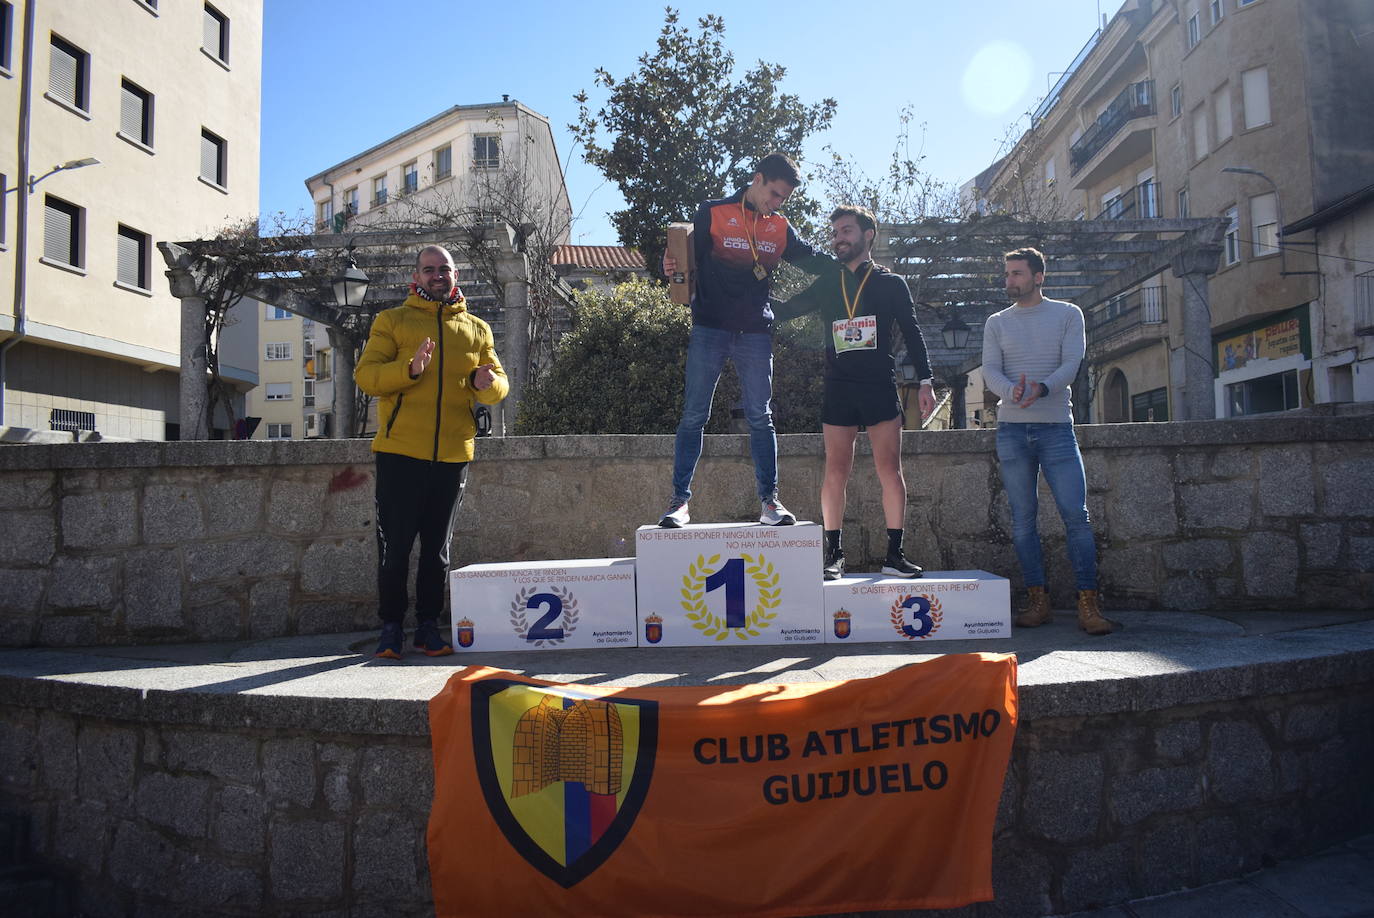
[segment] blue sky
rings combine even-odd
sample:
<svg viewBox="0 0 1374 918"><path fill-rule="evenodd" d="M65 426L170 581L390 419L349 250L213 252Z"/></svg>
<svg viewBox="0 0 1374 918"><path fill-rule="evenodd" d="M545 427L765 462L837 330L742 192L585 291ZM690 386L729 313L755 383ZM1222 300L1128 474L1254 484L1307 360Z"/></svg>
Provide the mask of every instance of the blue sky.
<svg viewBox="0 0 1374 918"><path fill-rule="evenodd" d="M573 94L585 88L598 105L606 95L592 83L598 65L619 79L633 71L638 56L652 48L663 23L663 6L644 2L548 2L482 4L452 0L412 0L395 6L364 0L265 0L262 129L261 211L294 214L310 207L304 179L455 104L486 103L507 94L550 118L575 212L573 243L616 244L606 213L623 206L618 191L580 157L566 126L577 118ZM714 11L725 18L725 40L741 69L760 59L787 67L783 88L810 102L833 96L839 108L831 130L813 139L806 155L818 159L825 143L855 156L870 175L880 174L893 151L900 109L909 104L924 130L925 166L935 177L958 185L990 164L1013 123L1031 109L1091 35L1102 13L1115 14L1118 0L1042 0L1035 4L990 0L949 4L923 0L850 0L844 3L793 0L785 4L687 2L676 5L683 22L695 28L696 18Z"/></svg>

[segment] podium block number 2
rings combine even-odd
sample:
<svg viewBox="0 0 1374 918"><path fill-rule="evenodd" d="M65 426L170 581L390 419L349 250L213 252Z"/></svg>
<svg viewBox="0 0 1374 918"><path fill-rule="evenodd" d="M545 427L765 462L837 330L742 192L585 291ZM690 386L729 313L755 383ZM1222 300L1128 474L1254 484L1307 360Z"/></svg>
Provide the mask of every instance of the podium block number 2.
<svg viewBox="0 0 1374 918"><path fill-rule="evenodd" d="M531 625L526 635L527 641L548 640L561 640L566 635L562 627L548 627L562 615L563 605L561 598L551 593L539 593L530 597L526 602L526 608L533 610L546 604L549 609Z"/></svg>

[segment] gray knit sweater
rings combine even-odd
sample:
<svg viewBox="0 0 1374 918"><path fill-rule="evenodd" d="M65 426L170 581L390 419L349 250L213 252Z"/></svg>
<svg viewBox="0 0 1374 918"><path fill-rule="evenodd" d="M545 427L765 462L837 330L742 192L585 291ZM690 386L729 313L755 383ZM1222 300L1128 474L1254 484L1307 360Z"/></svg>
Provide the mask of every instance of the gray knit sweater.
<svg viewBox="0 0 1374 918"><path fill-rule="evenodd" d="M1076 375L1085 353L1085 327L1082 311L1072 303L1043 298L1036 306L1012 306L988 317L985 325L983 343L983 371L986 388L999 396L998 421L1018 423L1060 423L1073 421L1069 387ZM1044 381L1050 393L1027 408L1018 407L1011 393L1024 373L1028 387Z"/></svg>

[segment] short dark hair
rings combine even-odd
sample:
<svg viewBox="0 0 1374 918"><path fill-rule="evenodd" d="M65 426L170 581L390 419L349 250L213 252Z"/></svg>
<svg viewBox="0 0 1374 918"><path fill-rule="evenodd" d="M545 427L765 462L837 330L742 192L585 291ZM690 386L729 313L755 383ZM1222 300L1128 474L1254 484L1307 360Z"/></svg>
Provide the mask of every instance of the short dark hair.
<svg viewBox="0 0 1374 918"><path fill-rule="evenodd" d="M1043 254L1034 247L1026 246L1004 253L1004 261L1017 260L1022 260L1027 262L1033 273L1045 273L1045 262Z"/></svg>
<svg viewBox="0 0 1374 918"><path fill-rule="evenodd" d="M861 231L876 231L876 219L873 213L866 208L856 205L839 205L830 215L828 220L832 223L845 216L853 216Z"/></svg>
<svg viewBox="0 0 1374 918"><path fill-rule="evenodd" d="M756 165L754 172L763 176L765 183L780 179L787 181L794 189L802 183L798 165L794 159L785 153L774 151L763 157Z"/></svg>

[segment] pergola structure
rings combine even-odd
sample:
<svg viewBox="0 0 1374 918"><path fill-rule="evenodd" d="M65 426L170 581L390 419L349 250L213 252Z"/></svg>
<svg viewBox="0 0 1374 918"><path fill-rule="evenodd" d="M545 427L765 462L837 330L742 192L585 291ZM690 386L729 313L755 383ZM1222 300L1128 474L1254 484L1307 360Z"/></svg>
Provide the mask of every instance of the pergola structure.
<svg viewBox="0 0 1374 918"><path fill-rule="evenodd" d="M377 313L404 301L419 248L427 244L449 245L470 252L478 248L486 255L485 278L464 285L468 292L495 277L500 308L482 309L486 297L475 297L474 312L488 321L499 338L503 338L502 361L511 379L511 394L505 404L516 405L528 371L531 310L529 287L531 274L520 228L502 225L436 227L417 231L383 231L251 239L248 246L223 239L160 244L173 294L181 300L181 348L180 409L183 439L208 439L206 309L227 295L230 300L249 299L286 310L324 325L335 356L335 378L348 382L333 386L333 412L339 422L334 436L355 437L354 363ZM334 275L341 274L351 255L370 278L366 304L343 307L337 303L331 285ZM565 294L567 285L555 284Z"/></svg>
<svg viewBox="0 0 1374 918"><path fill-rule="evenodd" d="M981 363L981 326L988 315L1006 307L1002 254L1028 244L1046 254L1045 295L1077 303L1085 313L1168 269L1184 281L1181 315L1184 344L1185 411L1187 419L1213 418L1211 331L1207 278L1218 268L1226 222L1220 218L1187 218L1109 219L1031 222L1002 217L985 217L958 223L931 221L915 224L882 224L873 258L906 278L925 328L938 327L940 321L959 320L975 330L964 349L949 349L937 334L926 333L927 350L938 375L955 387L957 412L962 419L963 379Z"/></svg>

